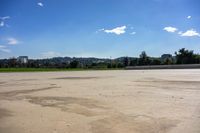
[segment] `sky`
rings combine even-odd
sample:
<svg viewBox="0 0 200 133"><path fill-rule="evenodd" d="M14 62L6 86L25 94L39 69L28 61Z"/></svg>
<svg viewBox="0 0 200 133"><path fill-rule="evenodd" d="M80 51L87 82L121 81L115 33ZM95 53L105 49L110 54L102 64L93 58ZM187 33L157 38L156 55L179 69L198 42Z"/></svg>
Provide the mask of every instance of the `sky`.
<svg viewBox="0 0 200 133"><path fill-rule="evenodd" d="M0 0L0 59L21 56L29 56L29 58L49 58L57 56L84 57L115 58L125 56L138 57L142 51L146 51L147 55L152 56L160 56L165 53L173 54L181 48L186 48L192 50L196 53L200 53L200 0Z"/></svg>

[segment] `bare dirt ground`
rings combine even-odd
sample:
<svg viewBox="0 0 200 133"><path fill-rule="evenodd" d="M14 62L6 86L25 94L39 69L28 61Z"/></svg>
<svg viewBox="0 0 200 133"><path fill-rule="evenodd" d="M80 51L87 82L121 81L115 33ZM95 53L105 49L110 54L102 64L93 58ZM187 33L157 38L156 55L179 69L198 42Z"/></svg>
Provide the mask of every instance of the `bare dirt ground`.
<svg viewBox="0 0 200 133"><path fill-rule="evenodd" d="M99 71L56 72L15 73L0 73L0 133L200 133L200 70L194 69L192 70L137 70Z"/></svg>

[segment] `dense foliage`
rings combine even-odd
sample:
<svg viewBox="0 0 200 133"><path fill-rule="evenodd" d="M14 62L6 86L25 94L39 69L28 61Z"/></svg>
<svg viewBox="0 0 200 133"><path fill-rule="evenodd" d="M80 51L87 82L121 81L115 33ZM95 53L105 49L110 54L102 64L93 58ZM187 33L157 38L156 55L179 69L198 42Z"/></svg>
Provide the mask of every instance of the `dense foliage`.
<svg viewBox="0 0 200 133"><path fill-rule="evenodd" d="M200 64L200 56L199 54L195 54L193 51L183 48L176 52L175 51L175 56L173 56L169 54L164 54L160 57L151 57L147 55L145 51L144 51L140 53L139 58L133 57L122 57L114 59L109 59L89 58L78 58L62 57L58 57L47 59L30 59L29 58L28 63L24 63L18 62L16 58L5 59L1 59L0 62L0 68L67 68L67 69L71 68L96 69L103 69L118 68L122 68L128 66L134 66L155 65L160 65L181 64Z"/></svg>

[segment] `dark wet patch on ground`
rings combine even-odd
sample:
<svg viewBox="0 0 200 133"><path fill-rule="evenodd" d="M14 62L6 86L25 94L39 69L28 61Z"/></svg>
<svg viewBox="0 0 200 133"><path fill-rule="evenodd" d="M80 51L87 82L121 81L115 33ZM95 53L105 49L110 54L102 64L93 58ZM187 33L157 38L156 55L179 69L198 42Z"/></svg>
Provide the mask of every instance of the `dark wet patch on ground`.
<svg viewBox="0 0 200 133"><path fill-rule="evenodd" d="M179 122L180 121L174 120L170 120L166 118L154 118L149 116L143 115L133 116L129 116L122 114L117 114L119 115L115 115L111 116L91 122L91 132L94 133L166 133L171 129L176 126Z"/></svg>
<svg viewBox="0 0 200 133"><path fill-rule="evenodd" d="M200 81L190 81L174 80L163 80L157 79L159 80L141 80L131 81L135 83L134 85L136 85L140 87L149 87L153 88L168 89L182 89L195 90L199 90L200 82ZM142 83L144 84L141 84ZM182 87L179 87L180 86Z"/></svg>
<svg viewBox="0 0 200 133"><path fill-rule="evenodd" d="M16 86L28 86L35 85L39 85L41 84L32 83L24 82L20 81L22 82L19 81L15 82L17 81L13 82L15 81L11 82L12 81L8 82L7 82L3 84L0 84L0 86L4 87L8 87L13 86L11 87Z"/></svg>
<svg viewBox="0 0 200 133"><path fill-rule="evenodd" d="M39 79L21 79L19 80L13 80L16 81L35 81Z"/></svg>
<svg viewBox="0 0 200 133"><path fill-rule="evenodd" d="M74 113L86 116L92 116L99 115L99 113L107 109L107 107L101 103L95 100L91 99L84 98L66 97L37 97L27 96L28 101L35 104L38 104L44 107L52 107L61 109L62 111L71 112L69 113Z"/></svg>
<svg viewBox="0 0 200 133"><path fill-rule="evenodd" d="M196 84L200 85L200 81L189 81L175 80L137 80L132 82L147 82L160 83L168 83L171 84L169 83L180 84Z"/></svg>
<svg viewBox="0 0 200 133"><path fill-rule="evenodd" d="M3 98L3 99L6 98L11 98L16 96L20 94L27 94L35 92L43 91L52 89L56 88L60 88L61 87L53 86L49 86L51 87L47 87L38 89L22 90L17 90L5 92L1 92L0 95L0 99Z"/></svg>
<svg viewBox="0 0 200 133"><path fill-rule="evenodd" d="M12 116L11 112L6 109L0 108L0 119L3 119L1 118Z"/></svg>
<svg viewBox="0 0 200 133"><path fill-rule="evenodd" d="M0 82L0 85L7 83L5 82Z"/></svg>

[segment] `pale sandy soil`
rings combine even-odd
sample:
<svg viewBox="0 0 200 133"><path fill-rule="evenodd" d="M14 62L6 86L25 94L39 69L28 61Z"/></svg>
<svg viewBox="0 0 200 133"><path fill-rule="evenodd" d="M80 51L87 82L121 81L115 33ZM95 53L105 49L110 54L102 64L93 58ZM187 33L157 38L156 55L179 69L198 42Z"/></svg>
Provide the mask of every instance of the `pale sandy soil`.
<svg viewBox="0 0 200 133"><path fill-rule="evenodd" d="M112 71L94 71L60 72L46 72L24 73L0 73L0 133L200 133L200 70L194 69L192 70L142 70L136 71L132 70Z"/></svg>

